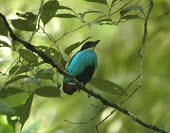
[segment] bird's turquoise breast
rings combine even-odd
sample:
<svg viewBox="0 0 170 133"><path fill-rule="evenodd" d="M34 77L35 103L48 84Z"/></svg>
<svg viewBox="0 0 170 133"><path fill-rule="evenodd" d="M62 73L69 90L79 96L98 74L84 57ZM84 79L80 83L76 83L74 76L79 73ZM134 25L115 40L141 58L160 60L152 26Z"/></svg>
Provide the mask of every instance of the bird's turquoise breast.
<svg viewBox="0 0 170 133"><path fill-rule="evenodd" d="M71 60L71 61L66 70L69 74L74 76L75 77L79 75L84 72L85 68L90 67L88 66L93 66L93 70L94 68L93 73L96 69L98 64L98 61L96 53L90 50L85 50L78 52ZM65 77L64 82L64 84L67 84L70 80L70 78Z"/></svg>

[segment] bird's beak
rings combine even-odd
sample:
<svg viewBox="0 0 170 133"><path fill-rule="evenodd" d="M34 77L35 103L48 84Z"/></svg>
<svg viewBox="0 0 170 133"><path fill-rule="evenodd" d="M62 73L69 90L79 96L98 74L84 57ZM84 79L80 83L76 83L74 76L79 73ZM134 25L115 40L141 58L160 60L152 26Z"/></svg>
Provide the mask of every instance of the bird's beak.
<svg viewBox="0 0 170 133"><path fill-rule="evenodd" d="M94 46L95 46L101 41L99 40L98 40L94 42L93 45Z"/></svg>

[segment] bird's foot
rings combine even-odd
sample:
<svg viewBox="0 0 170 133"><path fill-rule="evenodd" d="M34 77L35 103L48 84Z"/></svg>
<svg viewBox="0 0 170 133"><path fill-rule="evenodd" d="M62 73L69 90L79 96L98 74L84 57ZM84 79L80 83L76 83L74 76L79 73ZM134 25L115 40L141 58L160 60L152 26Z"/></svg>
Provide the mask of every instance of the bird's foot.
<svg viewBox="0 0 170 133"><path fill-rule="evenodd" d="M79 93L81 89L84 85L83 82L80 82L80 86L79 84L76 89L77 89L77 90Z"/></svg>

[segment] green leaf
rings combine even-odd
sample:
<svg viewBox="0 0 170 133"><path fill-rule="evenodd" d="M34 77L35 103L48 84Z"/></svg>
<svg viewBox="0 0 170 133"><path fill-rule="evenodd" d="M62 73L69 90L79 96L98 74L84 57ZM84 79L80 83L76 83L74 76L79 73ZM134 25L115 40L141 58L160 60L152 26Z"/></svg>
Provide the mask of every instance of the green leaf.
<svg viewBox="0 0 170 133"><path fill-rule="evenodd" d="M110 81L104 79L98 78L92 78L89 83L90 84L98 89L108 93L119 95L122 91L123 93L124 88Z"/></svg>
<svg viewBox="0 0 170 133"><path fill-rule="evenodd" d="M75 49L81 45L89 39L92 37L90 36L88 37L82 41L81 42L77 42L73 44L66 48L64 52L68 55Z"/></svg>
<svg viewBox="0 0 170 133"><path fill-rule="evenodd" d="M78 13L80 16L83 21L84 19L86 14L95 13L102 13L104 11L96 9L95 10L93 9L94 10L89 10L85 12L81 13Z"/></svg>
<svg viewBox="0 0 170 133"><path fill-rule="evenodd" d="M21 128L21 130L24 125L30 114L31 107L33 99L34 94L31 94L27 100L26 101L24 105L20 107L23 107L21 108L20 109L21 113L20 114L20 118Z"/></svg>
<svg viewBox="0 0 170 133"><path fill-rule="evenodd" d="M26 60L31 63L38 63L37 58L37 57L34 53L29 51L25 49L20 49L19 52L20 56L25 60Z"/></svg>
<svg viewBox="0 0 170 133"><path fill-rule="evenodd" d="M44 4L42 8L42 12L40 17L44 25L46 25L55 15L58 9L59 5L58 1L56 0L50 0L48 1Z"/></svg>
<svg viewBox="0 0 170 133"><path fill-rule="evenodd" d="M138 15L125 15L127 16L123 16L122 19L145 19L143 18Z"/></svg>
<svg viewBox="0 0 170 133"><path fill-rule="evenodd" d="M107 22L113 23L111 22L114 22L110 19L103 19L96 21L96 23ZM94 23L93 22L93 24L94 24Z"/></svg>
<svg viewBox="0 0 170 133"><path fill-rule="evenodd" d="M19 69L19 65L14 65L16 66L11 67L9 71L9 76L13 75L15 73L17 73L15 72Z"/></svg>
<svg viewBox="0 0 170 133"><path fill-rule="evenodd" d="M33 70L34 67L26 64L22 64L20 65L16 65L10 68L9 72L9 76L14 75L20 74L26 72ZM39 64L38 62L37 64Z"/></svg>
<svg viewBox="0 0 170 133"><path fill-rule="evenodd" d="M54 81L53 79L54 75L54 73L53 68L46 68L48 69L43 69L39 71L36 73L36 77L43 79L48 79Z"/></svg>
<svg viewBox="0 0 170 133"><path fill-rule="evenodd" d="M71 11L73 10L69 7L63 6L59 6L58 9L62 9L71 10Z"/></svg>
<svg viewBox="0 0 170 133"><path fill-rule="evenodd" d="M24 18L33 22L35 22L37 17L37 15L36 15L31 12L28 12L24 13L16 13L16 15L18 15L20 17Z"/></svg>
<svg viewBox="0 0 170 133"><path fill-rule="evenodd" d="M16 123L18 122L18 117L16 116L7 115L7 118L8 124L9 124L13 127L14 131L16 127ZM15 118L14 119L14 117L15 117Z"/></svg>
<svg viewBox="0 0 170 133"><path fill-rule="evenodd" d="M59 88L54 86L45 86L41 87L37 89L36 89L34 93L40 96L45 97L60 97L61 96L61 92Z"/></svg>
<svg viewBox="0 0 170 133"><path fill-rule="evenodd" d="M1 88L0 92L0 96L1 98L5 98L9 96L13 95L24 92L23 90L13 87L8 87L6 88Z"/></svg>
<svg viewBox="0 0 170 133"><path fill-rule="evenodd" d="M21 79L28 78L30 76L26 75L18 75L20 76L16 76L7 81L4 85L4 86L15 82Z"/></svg>
<svg viewBox="0 0 170 133"><path fill-rule="evenodd" d="M16 123L19 121L20 115L22 111L24 104L17 106L13 108L15 110L15 114L11 115L7 115L7 119L8 123L13 127L14 131L16 127Z"/></svg>
<svg viewBox="0 0 170 133"><path fill-rule="evenodd" d="M19 29L17 30L28 31L32 31L36 30L36 26L33 22L29 20L19 19L13 19L15 20L11 20L11 22L14 28Z"/></svg>
<svg viewBox="0 0 170 133"><path fill-rule="evenodd" d="M90 27L95 24L101 24L103 22L108 22L112 23L114 22L110 19L102 19L100 20L101 19L93 21L90 23L89 22L89 27Z"/></svg>
<svg viewBox="0 0 170 133"><path fill-rule="evenodd" d="M55 15L55 17L64 18L77 18L77 16L72 14L65 13L63 14L59 14Z"/></svg>
<svg viewBox="0 0 170 133"><path fill-rule="evenodd" d="M90 36L86 38L82 41L79 43L83 44L89 39L92 37Z"/></svg>
<svg viewBox="0 0 170 133"><path fill-rule="evenodd" d="M20 117L20 115L23 111L23 109L25 105L25 103L20 105L13 107L14 111L15 109L16 115Z"/></svg>
<svg viewBox="0 0 170 133"><path fill-rule="evenodd" d="M93 13L102 13L104 11L97 9L92 9L94 10L89 10L85 12L84 13L84 14Z"/></svg>
<svg viewBox="0 0 170 133"><path fill-rule="evenodd" d="M63 6L59 6L58 9L63 9L73 11L71 12L75 13L74 10L73 10L69 7Z"/></svg>
<svg viewBox="0 0 170 133"><path fill-rule="evenodd" d="M7 37L8 35L8 31L5 25L4 24L3 20L2 19L1 17L0 20L0 35L5 36Z"/></svg>
<svg viewBox="0 0 170 133"><path fill-rule="evenodd" d="M22 82L25 83L28 85L29 84L36 83L38 86L40 84L41 80L40 78L37 78L34 76L30 77L27 78L27 79Z"/></svg>
<svg viewBox="0 0 170 133"><path fill-rule="evenodd" d="M53 61L59 65L61 65L61 63L63 60L63 58L60 52L59 53L57 49L56 51L56 49L44 46L37 46L36 48L40 49L41 50L53 59Z"/></svg>
<svg viewBox="0 0 170 133"><path fill-rule="evenodd" d="M124 9L120 11L120 15L122 16L129 12L129 11L134 10L141 11L144 15L143 8L143 7L139 5L132 5L132 6L125 8Z"/></svg>
<svg viewBox="0 0 170 133"><path fill-rule="evenodd" d="M20 68L16 71L17 72L13 74L16 75L26 72L30 71L34 68L29 65L23 64L22 64L18 67Z"/></svg>
<svg viewBox="0 0 170 133"><path fill-rule="evenodd" d="M111 7L113 7L115 2L118 0L112 0Z"/></svg>
<svg viewBox="0 0 170 133"><path fill-rule="evenodd" d="M0 101L0 114L7 115L11 115L15 113L15 110L13 109L8 105L4 102L2 101Z"/></svg>
<svg viewBox="0 0 170 133"><path fill-rule="evenodd" d="M81 43L79 42L77 42L73 44L66 48L64 52L68 55L75 49L81 45Z"/></svg>
<svg viewBox="0 0 170 133"><path fill-rule="evenodd" d="M41 50L49 56L53 58L54 59L58 59L60 55L60 54L56 49L47 47L45 46L37 46L36 48L40 49Z"/></svg>
<svg viewBox="0 0 170 133"><path fill-rule="evenodd" d="M1 39L0 37L0 47L10 47L10 46L6 41L2 40Z"/></svg>
<svg viewBox="0 0 170 133"><path fill-rule="evenodd" d="M105 0L85 0L85 1L97 3L103 4L107 5L107 1Z"/></svg>

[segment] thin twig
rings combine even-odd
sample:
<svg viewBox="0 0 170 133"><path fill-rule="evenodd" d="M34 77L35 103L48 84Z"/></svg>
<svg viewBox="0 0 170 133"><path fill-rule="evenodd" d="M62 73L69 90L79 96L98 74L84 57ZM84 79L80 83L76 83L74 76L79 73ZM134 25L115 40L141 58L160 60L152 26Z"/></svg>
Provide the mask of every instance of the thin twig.
<svg viewBox="0 0 170 133"><path fill-rule="evenodd" d="M108 115L101 121L97 124L94 126L97 127L109 118L116 110L115 108L112 112L111 110L111 113Z"/></svg>
<svg viewBox="0 0 170 133"><path fill-rule="evenodd" d="M63 37L70 33L80 29L88 25L88 23L85 24L80 26L72 30L66 32L59 37L55 40L54 41L52 45L49 47L53 47L57 42L58 41Z"/></svg>
<svg viewBox="0 0 170 133"><path fill-rule="evenodd" d="M100 19L103 18L107 17L108 15L104 15L100 16L92 21L90 22L86 22L85 24L78 27L74 29L70 30L66 32L56 39L55 40L51 46L52 47L56 44L58 40L59 40L68 34L78 30L86 26L91 26L93 23L98 22L99 22ZM131 2L133 0L129 0L129 1L125 3L122 7L111 13L109 12L109 16L114 14L120 11L121 10ZM115 23L118 24L118 23L119 22Z"/></svg>
<svg viewBox="0 0 170 133"><path fill-rule="evenodd" d="M103 107L100 107L96 105L92 104L90 105L98 109L103 109Z"/></svg>
<svg viewBox="0 0 170 133"><path fill-rule="evenodd" d="M125 99L122 101L121 102L122 105L124 103L133 96L141 86L137 86L133 92L130 94L132 95L130 95Z"/></svg>
<svg viewBox="0 0 170 133"><path fill-rule="evenodd" d="M121 102L120 106L133 96L142 85L143 79L143 56L144 48L146 41L148 30L147 25L148 27L148 22L149 18L153 5L153 1L151 0L150 1L145 8L148 6L149 6L148 12L144 22L144 30L142 42L141 47L138 53L138 55L140 59L140 73L138 77L134 80L134 82L138 79L139 79L139 83L138 85L130 95ZM129 85L131 85L130 83Z"/></svg>
<svg viewBox="0 0 170 133"><path fill-rule="evenodd" d="M31 36L28 41L29 42L31 42L34 36L38 31L40 27L40 18L42 10L43 4L44 4L44 0L41 0L40 7L35 21L35 24L37 24L36 30L33 31Z"/></svg>
<svg viewBox="0 0 170 133"><path fill-rule="evenodd" d="M95 98L98 99L105 105L116 109L122 113L128 116L138 123L146 128L151 129L157 132L166 133L168 133L168 131L166 131L154 125L145 123L145 122L138 118L133 114L127 110L123 108L112 102L112 103L107 100L100 95L96 93L91 90L89 90L86 88L84 87L86 86L82 86L81 89L85 92L89 94ZM78 82L77 85L80 85Z"/></svg>
<svg viewBox="0 0 170 133"><path fill-rule="evenodd" d="M96 114L95 112L95 115L88 120L83 122L72 122L67 120L63 120L65 121L72 124L86 124L95 119L96 116L100 114L98 113L101 113L101 111L105 108L101 108L93 104L91 105L99 109L97 112Z"/></svg>
<svg viewBox="0 0 170 133"><path fill-rule="evenodd" d="M13 65L19 58L16 58L10 65L7 69L5 73L7 76L7 73ZM18 65L18 62L17 63Z"/></svg>
<svg viewBox="0 0 170 133"><path fill-rule="evenodd" d="M112 102L119 98L120 97L127 91L129 87L139 79L140 75L138 75L132 82L128 84L128 86L121 92L122 93L117 96L117 97L112 100Z"/></svg>
<svg viewBox="0 0 170 133"><path fill-rule="evenodd" d="M8 23L4 15L0 13L0 16L3 20L6 27L10 33L11 38L15 41L17 41L24 45L25 48L26 46L26 48L40 56L44 61L52 66L58 70L60 74L63 74L69 77L74 79L75 78L64 71L65 70L60 69L60 67L53 61L54 60L42 51L43 50L38 49L32 44L23 40L16 36L11 28Z"/></svg>
<svg viewBox="0 0 170 133"><path fill-rule="evenodd" d="M113 12L109 14L112 15L120 11L129 4L132 0L128 0L125 4Z"/></svg>
<svg viewBox="0 0 170 133"><path fill-rule="evenodd" d="M140 75L138 75L126 88L122 93L113 100L112 99L112 103L114 101L123 95L131 85L139 79ZM115 108L110 114L105 117L102 121L95 125L95 127L97 127L109 118L116 110ZM136 91L133 91L133 93L121 102L119 106L122 106L125 102L126 101L131 97L132 97L133 94L138 90L136 89L135 88Z"/></svg>
<svg viewBox="0 0 170 133"><path fill-rule="evenodd" d="M132 84L138 79L140 78L139 84L131 94L132 95L130 95L120 103L120 106L133 96L140 87L141 87L143 78L143 53L146 40L147 34L148 33L147 28L149 17L150 14L153 6L153 2L154 1L150 0L150 3L146 6L149 6L148 12L144 23L144 31L142 43L141 48L139 52L140 62L140 75L135 78L135 80L131 82L125 90L117 97L113 100L113 101L120 97L120 96L124 94L124 93L131 85ZM114 110L106 117L101 122L96 125L96 127L102 123L113 114L116 110L116 109ZM140 2L140 1L141 0L137 1Z"/></svg>
<svg viewBox="0 0 170 133"><path fill-rule="evenodd" d="M168 11L167 11L156 18L157 19L159 19L164 16L170 14L170 10Z"/></svg>
<svg viewBox="0 0 170 133"><path fill-rule="evenodd" d="M92 106L98 109L99 109L95 115L88 120L83 122L72 122L67 120L63 120L65 121L72 124L85 124L89 123L89 122L94 120L96 116L97 117L101 111L105 109L106 108L102 108L97 106L93 104L91 104Z"/></svg>
<svg viewBox="0 0 170 133"><path fill-rule="evenodd" d="M149 18L153 5L153 0L150 0L149 8L148 11L144 24L144 30L142 42L141 47L138 53L140 60L140 81L139 86L143 85L142 84L143 76L143 56L144 48L146 41L148 30L148 22Z"/></svg>
<svg viewBox="0 0 170 133"><path fill-rule="evenodd" d="M89 120L82 122L72 122L67 120L63 120L65 121L72 124L86 124L95 119L96 117L102 110L98 111L97 112L93 117L92 116Z"/></svg>
<svg viewBox="0 0 170 133"><path fill-rule="evenodd" d="M98 127L96 125L95 129L96 128L97 133L99 133Z"/></svg>

